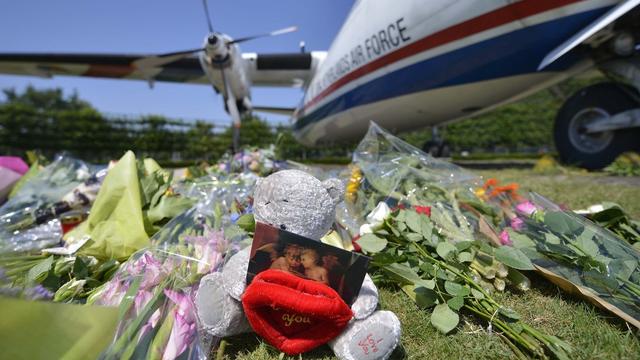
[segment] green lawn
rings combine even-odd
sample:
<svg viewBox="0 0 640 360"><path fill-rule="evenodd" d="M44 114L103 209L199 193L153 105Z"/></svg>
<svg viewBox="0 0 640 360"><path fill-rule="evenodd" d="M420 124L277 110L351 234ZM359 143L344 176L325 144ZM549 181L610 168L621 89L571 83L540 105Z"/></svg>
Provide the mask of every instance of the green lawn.
<svg viewBox="0 0 640 360"><path fill-rule="evenodd" d="M549 334L555 335L571 343L575 350L574 359L640 359L640 342L638 330L576 297L567 295L535 274L531 274L532 290L523 294L507 292L496 296L497 300L513 308L521 314L526 322L534 325ZM396 352L396 358L423 359L468 359L472 358L493 359L515 357L501 340L499 336L487 330L486 324L467 314L461 320L462 325L451 335L446 336L437 332L429 323L429 312L420 310L403 293L391 288L382 288L381 293L381 307L393 311L400 317L403 328L402 349ZM536 191L557 202L576 209L604 201L615 201L622 206L635 218L640 218L640 179L610 177L599 174L572 172L560 175L539 175L527 170L494 170L476 172L485 177L494 177L503 182L519 182L523 189ZM225 359L278 359L281 353L260 341L255 334L227 339ZM325 346L315 351L302 355L301 359L334 359L331 350Z"/></svg>

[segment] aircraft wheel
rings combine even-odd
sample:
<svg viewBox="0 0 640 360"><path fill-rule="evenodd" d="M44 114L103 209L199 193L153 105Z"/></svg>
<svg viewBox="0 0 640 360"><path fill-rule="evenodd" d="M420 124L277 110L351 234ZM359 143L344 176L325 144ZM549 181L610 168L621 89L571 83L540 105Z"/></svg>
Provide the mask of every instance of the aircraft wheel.
<svg viewBox="0 0 640 360"><path fill-rule="evenodd" d="M569 98L563 105L556 116L554 128L554 136L555 144L562 162L567 164L580 166L591 170L603 168L612 162L619 154L632 148L638 140L638 131L627 129L590 134L586 132L586 126L591 123L630 109L637 107L638 105L625 89L626 85L611 83L600 83L583 88ZM629 87L630 91L636 91Z"/></svg>

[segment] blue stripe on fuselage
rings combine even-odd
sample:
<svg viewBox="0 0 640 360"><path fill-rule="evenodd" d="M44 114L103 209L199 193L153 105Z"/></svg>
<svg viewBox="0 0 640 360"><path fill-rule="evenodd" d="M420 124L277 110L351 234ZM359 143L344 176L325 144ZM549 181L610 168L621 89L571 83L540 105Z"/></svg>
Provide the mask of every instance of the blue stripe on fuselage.
<svg viewBox="0 0 640 360"><path fill-rule="evenodd" d="M511 32L407 66L363 84L329 102L297 120L293 125L294 130L298 130L327 117L355 107L395 97L432 89L536 72L541 61L548 53L565 40L579 31L611 8L605 7L569 16ZM575 51L566 55L549 66L544 71L562 71L574 64L581 57Z"/></svg>

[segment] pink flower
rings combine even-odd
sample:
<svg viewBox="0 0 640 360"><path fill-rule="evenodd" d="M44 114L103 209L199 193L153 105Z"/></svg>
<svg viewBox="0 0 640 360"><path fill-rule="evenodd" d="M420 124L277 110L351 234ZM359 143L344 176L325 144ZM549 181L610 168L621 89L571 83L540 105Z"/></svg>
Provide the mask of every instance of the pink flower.
<svg viewBox="0 0 640 360"><path fill-rule="evenodd" d="M526 201L516 205L516 211L523 215L530 216L537 210L537 208L534 204L529 201Z"/></svg>
<svg viewBox="0 0 640 360"><path fill-rule="evenodd" d="M196 334L196 326L193 305L189 296L177 291L165 289L164 293L176 305L173 311L174 321L169 339L163 355L163 360L174 359L184 352L193 341Z"/></svg>
<svg viewBox="0 0 640 360"><path fill-rule="evenodd" d="M98 295L99 297L96 303L97 305L108 306L119 306L125 294L128 289L128 285L127 285L117 277L115 277L106 284L102 291L102 294Z"/></svg>
<svg viewBox="0 0 640 360"><path fill-rule="evenodd" d="M142 275L143 277L140 287L143 289L147 289L151 288L159 283L165 275L162 269L161 263L153 257L151 253L147 251L134 261L129 263L125 269L132 275Z"/></svg>
<svg viewBox="0 0 640 360"><path fill-rule="evenodd" d="M150 291L144 290L139 290L134 299L134 307L136 315L139 315L154 295Z"/></svg>
<svg viewBox="0 0 640 360"><path fill-rule="evenodd" d="M503 230L500 234L500 241L502 245L507 246L512 246L513 244L510 238L509 233L505 230Z"/></svg>
<svg viewBox="0 0 640 360"><path fill-rule="evenodd" d="M510 224L513 229L517 231L521 231L524 227L524 222L521 218L517 217L515 217L511 219L511 224Z"/></svg>
<svg viewBox="0 0 640 360"><path fill-rule="evenodd" d="M145 334L151 330L156 327L161 317L161 313L160 309L157 309L152 315L145 325L141 328L139 338L138 337L139 341Z"/></svg>
<svg viewBox="0 0 640 360"><path fill-rule="evenodd" d="M222 263L222 253L226 242L222 231L213 231L212 229L205 225L205 231L203 236L189 236L185 237L186 242L193 244L195 252L195 258L199 259L197 266L197 272L201 274L208 273L216 269Z"/></svg>
<svg viewBox="0 0 640 360"><path fill-rule="evenodd" d="M162 359L165 360L172 360L176 358L186 350L189 345L193 342L196 334L196 326L195 322L190 322L177 312L176 311L173 325Z"/></svg>
<svg viewBox="0 0 640 360"><path fill-rule="evenodd" d="M195 322L194 311L192 302L188 295L186 295L181 292L168 289L164 289L164 294L173 302L177 305L175 311L186 320L191 322Z"/></svg>

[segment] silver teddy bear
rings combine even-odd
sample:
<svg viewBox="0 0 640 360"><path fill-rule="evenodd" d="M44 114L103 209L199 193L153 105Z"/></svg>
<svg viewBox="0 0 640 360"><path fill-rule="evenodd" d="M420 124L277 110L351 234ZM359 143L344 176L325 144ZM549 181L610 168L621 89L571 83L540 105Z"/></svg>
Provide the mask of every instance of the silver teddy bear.
<svg viewBox="0 0 640 360"><path fill-rule="evenodd" d="M322 182L305 172L297 170L283 170L258 181L255 189L254 200L255 220L319 241L321 237L328 233L334 221L336 205L343 200L344 186L338 179L333 178ZM399 342L401 331L400 323L395 314L389 311L376 311L378 303L378 291L370 277L366 275L358 296L351 307L354 317L342 333L328 343L338 358L343 360L360 359L370 360L377 359L387 359ZM199 317L208 333L217 337L226 337L252 331L243 311L241 297L245 289L246 273L249 261L250 246L230 257L221 272L209 274L202 279L195 299Z"/></svg>

